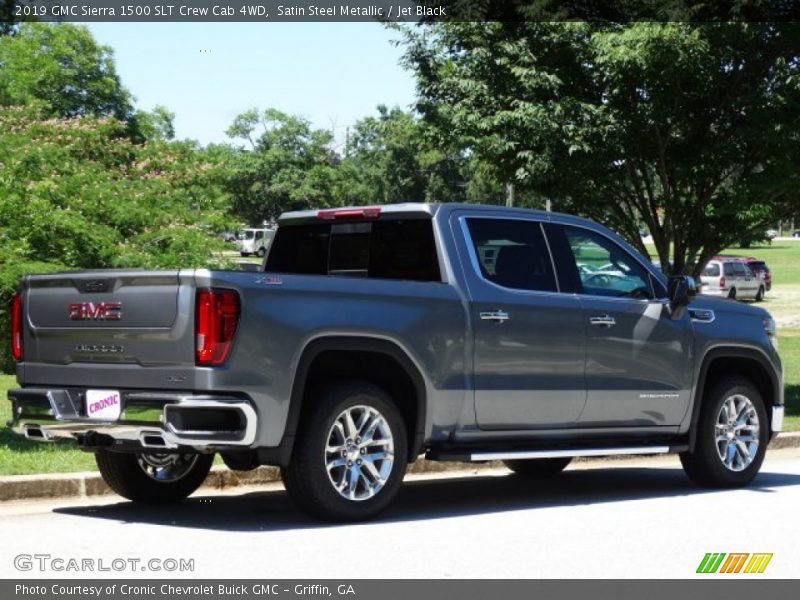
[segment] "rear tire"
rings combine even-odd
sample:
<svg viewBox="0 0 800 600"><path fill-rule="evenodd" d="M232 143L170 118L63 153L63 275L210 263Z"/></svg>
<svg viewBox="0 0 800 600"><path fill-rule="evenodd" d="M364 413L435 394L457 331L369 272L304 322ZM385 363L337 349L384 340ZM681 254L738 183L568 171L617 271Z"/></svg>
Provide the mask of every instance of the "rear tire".
<svg viewBox="0 0 800 600"><path fill-rule="evenodd" d="M704 400L697 425L695 448L692 452L680 453L680 459L685 472L693 482L703 487L726 488L741 487L751 482L758 472L763 462L769 438L769 426L766 409L760 393L748 379L738 376L728 376L716 383Z"/></svg>
<svg viewBox="0 0 800 600"><path fill-rule="evenodd" d="M387 507L399 491L407 464L407 434L403 418L387 393L377 386L363 382L349 382L330 387L319 399L309 398L305 402L316 402L302 422L289 465L280 471L288 493L297 506L318 519L335 522L355 522L373 518Z"/></svg>
<svg viewBox="0 0 800 600"><path fill-rule="evenodd" d="M266 250L264 247L260 247L256 252L256 254L259 258L263 258L266 254Z"/></svg>
<svg viewBox="0 0 800 600"><path fill-rule="evenodd" d="M572 457L567 457L563 458L524 459L506 460L502 461L514 474L534 479L544 479L554 477L563 471L572 461Z"/></svg>
<svg viewBox="0 0 800 600"><path fill-rule="evenodd" d="M240 252L241 257L247 257L251 254L250 253L244 252Z"/></svg>
<svg viewBox="0 0 800 600"><path fill-rule="evenodd" d="M163 503L176 502L184 499L194 492L205 480L213 463L213 454L184 454L152 453L142 454L124 453L101 450L95 456L98 468L104 480L112 490L121 496L135 502L152 503Z"/></svg>

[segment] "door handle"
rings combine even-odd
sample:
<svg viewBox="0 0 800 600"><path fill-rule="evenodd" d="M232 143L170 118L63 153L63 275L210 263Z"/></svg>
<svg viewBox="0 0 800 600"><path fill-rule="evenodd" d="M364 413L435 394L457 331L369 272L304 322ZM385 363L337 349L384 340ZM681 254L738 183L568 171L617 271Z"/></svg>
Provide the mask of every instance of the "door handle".
<svg viewBox="0 0 800 600"><path fill-rule="evenodd" d="M616 322L615 318L609 315L604 315L600 316L594 316L589 319L591 325L598 326L610 327L616 325Z"/></svg>
<svg viewBox="0 0 800 600"><path fill-rule="evenodd" d="M484 320L500 322L504 322L510 320L510 316L506 311L501 310L494 311L480 312L480 319Z"/></svg>

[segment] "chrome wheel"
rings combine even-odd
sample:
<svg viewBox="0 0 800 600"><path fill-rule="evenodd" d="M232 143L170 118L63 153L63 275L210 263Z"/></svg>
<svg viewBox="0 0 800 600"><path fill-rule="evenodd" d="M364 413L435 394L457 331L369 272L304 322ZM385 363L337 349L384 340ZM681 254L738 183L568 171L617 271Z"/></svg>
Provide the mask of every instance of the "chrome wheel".
<svg viewBox="0 0 800 600"><path fill-rule="evenodd" d="M752 401L746 396L739 394L729 396L723 401L718 414L715 426L715 439L718 456L726 468L732 471L741 471L747 468L757 456L760 439L760 426L757 411Z"/></svg>
<svg viewBox="0 0 800 600"><path fill-rule="evenodd" d="M328 434L324 458L329 480L339 494L348 500L361 501L374 497L384 486L391 473L394 462L394 438L390 427L385 417L376 408L360 405L350 407L341 412L335 420Z"/></svg>
<svg viewBox="0 0 800 600"><path fill-rule="evenodd" d="M199 455L194 453L185 454L163 453L148 453L137 455L137 462L146 475L153 480L164 483L171 483L180 480L190 472L197 462Z"/></svg>

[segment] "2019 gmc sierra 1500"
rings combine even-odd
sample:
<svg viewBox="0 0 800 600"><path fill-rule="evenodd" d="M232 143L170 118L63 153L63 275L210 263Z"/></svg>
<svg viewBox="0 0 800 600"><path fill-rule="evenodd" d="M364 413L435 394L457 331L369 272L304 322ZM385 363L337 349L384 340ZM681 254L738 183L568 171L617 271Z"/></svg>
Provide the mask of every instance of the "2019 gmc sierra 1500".
<svg viewBox="0 0 800 600"><path fill-rule="evenodd" d="M298 505L319 518L344 521L370 518L386 507L398 491L407 463L423 453L432 460L503 460L520 476L541 477L558 474L574 456L678 452L687 474L700 485L737 486L749 483L759 470L769 440L782 429L783 383L774 322L762 308L696 295L691 277L666 278L611 230L584 219L555 213L485 206L408 204L284 213L261 272L120 270L72 272L25 277L12 304L12 341L20 387L9 391L15 431L37 441L74 438L81 447L95 452L100 472L114 491L134 501L159 502L182 500L202 483L217 452L233 470L279 464L287 490Z"/></svg>

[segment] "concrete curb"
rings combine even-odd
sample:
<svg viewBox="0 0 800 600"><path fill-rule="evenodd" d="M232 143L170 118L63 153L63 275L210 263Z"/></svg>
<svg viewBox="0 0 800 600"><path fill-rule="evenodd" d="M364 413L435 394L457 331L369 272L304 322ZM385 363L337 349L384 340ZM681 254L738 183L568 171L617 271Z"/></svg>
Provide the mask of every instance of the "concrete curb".
<svg viewBox="0 0 800 600"><path fill-rule="evenodd" d="M97 472L82 472L78 473L0 476L0 502L18 500L66 497L85 498L113 494ZM219 490L244 486L267 484L280 481L279 469L275 467L260 467L252 471L240 472L230 470L223 466L215 466L201 488ZM409 467L407 473L475 472L499 467L503 464L498 461L482 463L456 462L439 462L419 459ZM770 449L779 449L800 447L800 431L780 434L770 445ZM614 460L622 460L635 457L619 457Z"/></svg>

